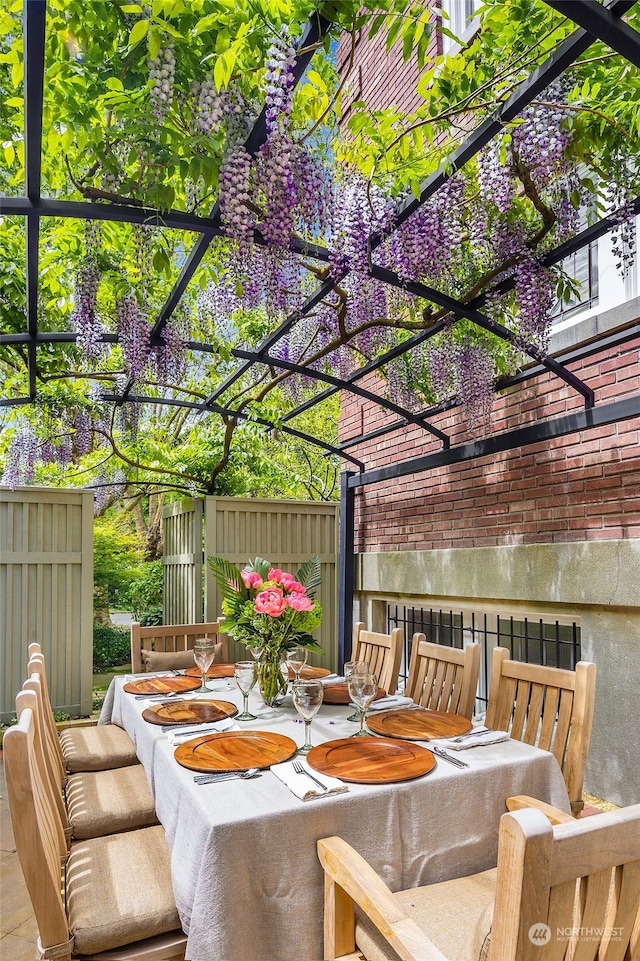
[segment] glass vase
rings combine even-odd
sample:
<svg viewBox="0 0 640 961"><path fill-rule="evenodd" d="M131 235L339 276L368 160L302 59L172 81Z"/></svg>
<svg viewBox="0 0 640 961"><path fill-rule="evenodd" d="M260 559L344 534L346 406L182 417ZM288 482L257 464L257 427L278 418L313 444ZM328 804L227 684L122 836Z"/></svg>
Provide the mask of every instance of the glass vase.
<svg viewBox="0 0 640 961"><path fill-rule="evenodd" d="M283 701L288 691L288 670L281 653L265 652L259 662L258 675L258 688L265 703L269 706L279 706Z"/></svg>

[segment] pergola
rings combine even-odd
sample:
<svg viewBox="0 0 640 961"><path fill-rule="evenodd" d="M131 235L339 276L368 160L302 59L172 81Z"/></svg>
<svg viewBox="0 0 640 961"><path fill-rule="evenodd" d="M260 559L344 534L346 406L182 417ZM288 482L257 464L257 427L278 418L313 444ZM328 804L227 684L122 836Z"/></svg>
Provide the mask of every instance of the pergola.
<svg viewBox="0 0 640 961"><path fill-rule="evenodd" d="M323 388L313 397L287 411L277 425L262 417L256 421L267 429L276 428L303 441L317 444L328 454L339 455L350 468L342 473L341 504L340 649L343 653L352 620L354 520L354 491L367 485L532 444L582 430L631 418L640 415L640 396L596 406L592 389L569 369L570 363L608 345L621 344L639 334L638 323L603 340L551 358L534 344L518 344L531 360L528 368L496 384L497 391L549 373L566 384L581 397L582 410L551 420L541 416L529 426L456 446L432 422L433 416L456 402L415 412L362 385L369 374L443 330L444 320L415 335L343 378L277 357L273 346L332 291L341 276L324 280L298 310L286 317L254 350L231 349L237 368L201 403L165 396L149 396L138 392L131 378L121 392L102 395L106 402L181 406L199 412L246 419L249 413L224 404L224 392L252 367L269 367L316 379ZM26 219L26 325L22 333L0 333L0 344L21 346L26 352L29 392L23 396L1 398L0 406L32 404L36 396L39 351L48 345L75 342L77 335L74 331L46 331L39 328L39 251L41 222L50 217L143 224L153 220L165 228L189 231L195 238L175 283L153 325L151 344L163 344L163 331L214 239L223 234L219 202L205 216L104 202L62 200L41 196L46 20L46 0L26 0L24 9L25 195L0 197L1 213ZM548 5L575 23L577 28L500 106L494 115L468 134L447 163L421 184L420 196L403 201L397 210L396 229L443 186L455 170L462 168L597 39L640 68L640 35L620 18L634 6L634 0L615 0L607 7L593 0L546 0ZM395 415L395 419L372 431L332 446L295 428L296 417L338 391L353 393ZM349 452L354 446L408 426L417 426L438 440L439 452L373 470ZM404 280L392 271L371 263L370 274L376 280L404 290L513 344L516 335L484 313L485 294L465 303L424 284ZM609 231L615 222L605 217L548 253L545 262L550 267ZM330 26L319 14L306 24L294 70L296 82L303 77L311 57L309 50ZM267 136L264 108L246 141L246 150L254 155ZM291 251L327 263L330 255L326 248L293 240ZM192 352L211 353L212 345L193 340L187 344ZM505 279L494 289L507 292L514 280ZM105 343L118 343L118 334L104 333ZM375 235L369 239L373 251L383 238ZM254 243L267 243L256 229ZM634 213L640 212L640 198L635 198Z"/></svg>

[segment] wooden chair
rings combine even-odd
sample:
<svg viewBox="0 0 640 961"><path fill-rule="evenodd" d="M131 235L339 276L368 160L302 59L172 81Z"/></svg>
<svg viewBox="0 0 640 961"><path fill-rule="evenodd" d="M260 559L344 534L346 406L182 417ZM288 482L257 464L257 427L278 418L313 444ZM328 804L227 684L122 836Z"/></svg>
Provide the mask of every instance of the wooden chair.
<svg viewBox="0 0 640 961"><path fill-rule="evenodd" d="M107 770L139 763L133 742L127 733L117 725L111 724L95 726L69 727L58 733L50 701L46 677L45 661L42 654L35 654L28 663L28 675L36 674L40 677L44 707L44 721L47 732L46 737L52 749L54 742L58 742L62 753L65 773L75 773L85 771Z"/></svg>
<svg viewBox="0 0 640 961"><path fill-rule="evenodd" d="M155 811L155 802L143 766L139 764L108 770L83 772L67 775L59 742L47 736L46 717L40 677L35 673L25 681L22 691L16 696L16 711L18 719L25 708L31 708L37 718L36 737L39 757L43 758L43 779L50 785L52 797L67 839L84 839L122 832L158 823Z"/></svg>
<svg viewBox="0 0 640 961"><path fill-rule="evenodd" d="M225 619L221 617L214 622L198 624L162 625L144 627L135 622L131 624L131 656L132 674L142 673L144 656L146 661L144 669L150 671L179 669L194 666L193 656L185 653L192 651L196 638L216 636L220 646L216 651L215 662L228 662L228 643L227 636L220 632L220 625Z"/></svg>
<svg viewBox="0 0 640 961"><path fill-rule="evenodd" d="M511 737L552 752L563 771L573 814L578 816L583 807L582 791L592 728L595 697L596 664L579 661L574 671L518 662L510 659L508 649L498 647L493 650L489 697L485 724L496 730L508 730Z"/></svg>
<svg viewBox="0 0 640 961"><path fill-rule="evenodd" d="M413 635L408 678L404 693L422 706L432 710L459 714L467 718L472 719L479 675L481 651L478 643L470 644L463 650L427 642L424 633L417 633Z"/></svg>
<svg viewBox="0 0 640 961"><path fill-rule="evenodd" d="M379 633L365 630L365 623L357 622L354 627L351 659L368 661L371 671L377 675L379 687L386 689L388 694L395 694L397 687L398 677L402 653L403 637L402 629L398 628L393 629L390 634Z"/></svg>
<svg viewBox="0 0 640 961"><path fill-rule="evenodd" d="M480 874L393 893L369 864L340 837L318 840L318 854L325 873L325 960L359 961L471 961L568 961L576 958L605 961L636 961L640 954L640 804L579 821L564 815L568 822L553 826L542 812L531 808L503 815L500 822L497 869ZM360 911L354 919L354 903Z"/></svg>
<svg viewBox="0 0 640 961"><path fill-rule="evenodd" d="M17 850L39 931L38 945L43 961L70 961L77 958L88 961L184 961L186 938L181 930L173 895L170 871L170 854L161 825L135 831L72 843L61 864L59 833L61 825L38 756L35 714L31 708L24 708L18 721L5 735L3 747L9 805Z"/></svg>

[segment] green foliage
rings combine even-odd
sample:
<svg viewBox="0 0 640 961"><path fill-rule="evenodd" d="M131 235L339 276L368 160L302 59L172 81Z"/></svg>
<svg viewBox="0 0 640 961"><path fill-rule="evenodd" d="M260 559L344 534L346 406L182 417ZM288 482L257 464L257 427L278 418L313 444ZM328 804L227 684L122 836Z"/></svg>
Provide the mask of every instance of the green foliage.
<svg viewBox="0 0 640 961"><path fill-rule="evenodd" d="M112 626L94 626L93 633L93 667L94 673L100 673L112 667L129 663L131 655L130 631Z"/></svg>
<svg viewBox="0 0 640 961"><path fill-rule="evenodd" d="M94 527L94 604L101 609L126 609L125 605L132 583L140 564L141 556L138 538L129 528L126 519L122 514L111 512L107 515L96 519Z"/></svg>
<svg viewBox="0 0 640 961"><path fill-rule="evenodd" d="M144 563L129 570L128 573L132 580L122 600L122 608L132 612L136 620L140 620L143 613L159 606L162 611L163 583L163 563L159 560Z"/></svg>
<svg viewBox="0 0 640 961"><path fill-rule="evenodd" d="M163 624L163 608L160 606L156 606L142 612L139 621L142 626L157 626Z"/></svg>

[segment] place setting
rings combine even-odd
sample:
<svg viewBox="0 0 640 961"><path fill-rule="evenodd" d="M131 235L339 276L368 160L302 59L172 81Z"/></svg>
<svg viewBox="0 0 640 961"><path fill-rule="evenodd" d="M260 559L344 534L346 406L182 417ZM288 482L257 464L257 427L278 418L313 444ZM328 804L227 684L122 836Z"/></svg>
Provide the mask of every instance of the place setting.
<svg viewBox="0 0 640 961"><path fill-rule="evenodd" d="M302 801L306 801L348 791L348 786L340 779L330 776L320 779L317 774L311 770L305 757L314 750L311 739L311 730L312 722L324 700L325 689L320 679L306 679L302 678L292 681L292 699L297 712L304 722L304 742L297 750L293 760L271 766L272 773L288 787L290 791Z"/></svg>

